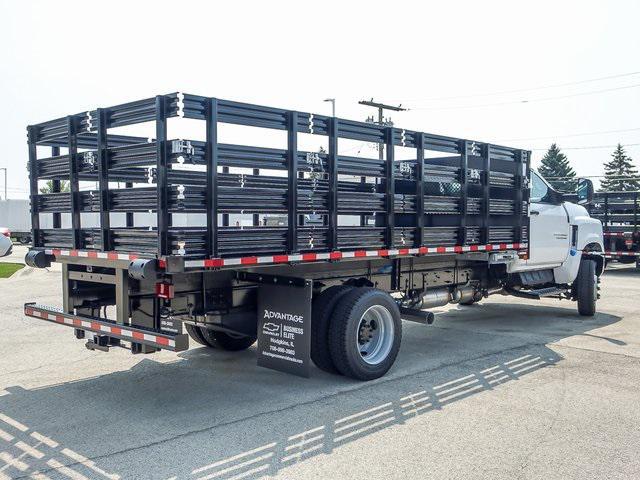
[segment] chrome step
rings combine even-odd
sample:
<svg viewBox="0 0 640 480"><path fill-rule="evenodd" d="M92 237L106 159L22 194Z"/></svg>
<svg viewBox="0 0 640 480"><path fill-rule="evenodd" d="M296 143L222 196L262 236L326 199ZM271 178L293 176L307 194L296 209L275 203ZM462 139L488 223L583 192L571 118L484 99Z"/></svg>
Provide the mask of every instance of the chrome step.
<svg viewBox="0 0 640 480"><path fill-rule="evenodd" d="M523 291L521 290L513 290L508 292L516 296L524 298L538 299L551 296L562 294L568 291L564 288L554 287L547 287L534 290Z"/></svg>

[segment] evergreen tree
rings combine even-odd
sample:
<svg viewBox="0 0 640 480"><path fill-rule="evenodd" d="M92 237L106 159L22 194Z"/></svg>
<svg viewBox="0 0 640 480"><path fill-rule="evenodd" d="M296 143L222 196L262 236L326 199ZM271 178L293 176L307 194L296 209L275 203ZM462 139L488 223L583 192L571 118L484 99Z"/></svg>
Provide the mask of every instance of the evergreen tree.
<svg viewBox="0 0 640 480"><path fill-rule="evenodd" d="M550 147L542 159L538 172L545 178L554 189L563 192L574 192L577 187L576 174L569 162L565 154L561 152L560 148L554 143Z"/></svg>
<svg viewBox="0 0 640 480"><path fill-rule="evenodd" d="M53 182L52 180L48 180L43 187L40 188L40 192L41 194L45 194L52 193L53 191ZM65 193L70 191L69 185L68 181L61 180L63 181L60 181L60 192Z"/></svg>
<svg viewBox="0 0 640 480"><path fill-rule="evenodd" d="M600 187L600 191L627 191L640 190L640 181L638 181L638 170L633 164L631 158L627 156L625 150L619 143L612 155L612 160L604 164L605 171L605 175Z"/></svg>

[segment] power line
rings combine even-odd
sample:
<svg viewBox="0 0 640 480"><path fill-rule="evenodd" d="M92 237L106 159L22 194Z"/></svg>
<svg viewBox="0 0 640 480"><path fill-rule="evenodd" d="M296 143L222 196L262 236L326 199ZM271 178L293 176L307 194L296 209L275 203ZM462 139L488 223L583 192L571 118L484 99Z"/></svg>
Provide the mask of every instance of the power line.
<svg viewBox="0 0 640 480"><path fill-rule="evenodd" d="M539 99L509 101L475 105L440 107L422 107L410 108L407 110L445 110L468 109L496 106L501 106L519 104L523 104L556 100L591 95L613 91L616 91L640 87L640 84L633 84L624 86L578 93L559 96L537 98Z"/></svg>
<svg viewBox="0 0 640 480"><path fill-rule="evenodd" d="M488 93L475 94L452 96L442 97L420 98L407 99L404 101L427 101L444 100L468 98L483 97L517 93L563 87L612 79L638 75L640 71L636 71L626 73L588 79L570 82L552 84L534 87L500 91Z"/></svg>
<svg viewBox="0 0 640 480"><path fill-rule="evenodd" d="M359 154L364 147L366 147L368 142L361 142L360 144L353 147L351 147L347 148L341 151L344 153L351 152L351 151L358 150L356 154Z"/></svg>
<svg viewBox="0 0 640 480"><path fill-rule="evenodd" d="M579 133L559 135L553 135L537 137L520 138L502 139L496 141L498 142L524 141L537 140L549 139L560 138L566 138L584 136L605 134L614 133L619 133L635 131L639 131L640 127L636 128L622 129L616 130L612 130L593 132Z"/></svg>
<svg viewBox="0 0 640 480"><path fill-rule="evenodd" d="M627 180L640 179L640 177L620 176L608 177L605 175L594 175L588 176L580 175L579 178L607 178L613 180ZM567 176L546 176L543 178L548 179L558 180L569 179L575 179L575 177Z"/></svg>
<svg viewBox="0 0 640 480"><path fill-rule="evenodd" d="M615 148L619 145L617 144L613 145L601 145L589 146L567 147L562 147L561 150L579 150L598 149L611 148ZM640 146L640 143L634 143L630 144L621 144L622 147L629 147ZM530 149L533 151L545 151L549 148L537 148L535 149Z"/></svg>

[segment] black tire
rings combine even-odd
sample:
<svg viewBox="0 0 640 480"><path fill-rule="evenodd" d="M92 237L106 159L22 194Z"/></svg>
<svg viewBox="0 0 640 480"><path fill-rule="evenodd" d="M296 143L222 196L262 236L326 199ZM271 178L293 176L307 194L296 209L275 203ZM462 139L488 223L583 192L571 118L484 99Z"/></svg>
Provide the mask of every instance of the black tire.
<svg viewBox="0 0 640 480"><path fill-rule="evenodd" d="M331 373L339 373L335 366L331 357L329 346L329 328L333 312L339 300L355 287L344 285L333 286L325 290L314 299L312 309L311 336L311 358L316 366L322 370Z"/></svg>
<svg viewBox="0 0 640 480"><path fill-rule="evenodd" d="M360 380L371 380L382 377L392 366L397 356L400 347L402 332L402 327L399 309L395 301L387 293L371 288L354 288L340 299L331 318L329 332L329 346L333 363L340 373L348 377ZM387 340L388 349L383 349L384 355L378 363L372 364L365 361L360 351L359 337L361 333L361 321L365 313L373 306L381 307L381 312L388 312L388 332L392 332L393 336Z"/></svg>
<svg viewBox="0 0 640 480"><path fill-rule="evenodd" d="M211 347L229 351L238 351L245 350L255 343L258 337L249 336L233 335L229 333L200 328L201 333L206 343Z"/></svg>
<svg viewBox="0 0 640 480"><path fill-rule="evenodd" d="M202 345L223 350L232 351L240 351L248 348L255 343L257 337L234 335L223 332L215 331L200 327L185 324L186 329L191 338Z"/></svg>
<svg viewBox="0 0 640 480"><path fill-rule="evenodd" d="M198 343L205 346L209 346L208 345L203 337L200 332L200 328L189 324L184 324L185 328L187 332L191 338L192 339Z"/></svg>
<svg viewBox="0 0 640 480"><path fill-rule="evenodd" d="M576 294L579 314L583 316L593 316L596 312L596 303L598 294L597 287L596 262L588 259L582 259L576 280Z"/></svg>

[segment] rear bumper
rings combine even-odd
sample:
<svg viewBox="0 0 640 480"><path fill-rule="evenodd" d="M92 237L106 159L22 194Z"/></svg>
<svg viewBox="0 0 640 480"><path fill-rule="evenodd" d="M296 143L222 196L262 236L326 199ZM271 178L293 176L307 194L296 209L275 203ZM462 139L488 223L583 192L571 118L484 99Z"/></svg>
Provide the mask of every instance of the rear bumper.
<svg viewBox="0 0 640 480"><path fill-rule="evenodd" d="M98 318L64 313L52 307L37 305L33 303L26 303L24 307L24 314L27 316L74 328L74 329L86 331L99 335L158 348L177 352L187 350L189 345L188 334L171 334L141 329L119 324L109 320Z"/></svg>

